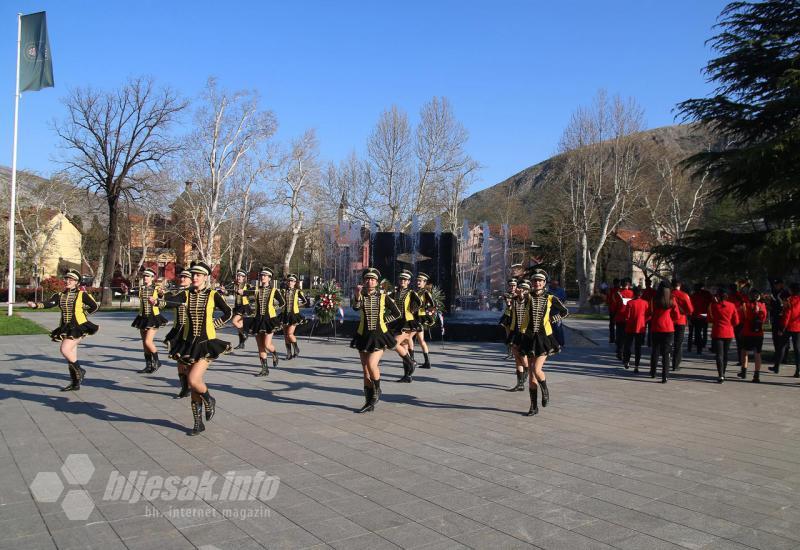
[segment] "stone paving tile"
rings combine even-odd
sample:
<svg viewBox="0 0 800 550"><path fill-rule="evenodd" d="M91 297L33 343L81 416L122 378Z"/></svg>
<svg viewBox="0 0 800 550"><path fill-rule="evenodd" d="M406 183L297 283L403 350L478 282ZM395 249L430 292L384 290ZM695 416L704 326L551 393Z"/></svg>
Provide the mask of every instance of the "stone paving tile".
<svg viewBox="0 0 800 550"><path fill-rule="evenodd" d="M153 377L135 373L142 363L128 314L99 313L102 331L81 345L81 358L89 373L80 393L59 393L67 372L55 346L40 336L0 338L0 360L9 366L9 378L0 378L0 547L72 547L187 548L206 543L232 548L390 548L521 547L564 548L794 548L800 546L800 473L800 441L787 436L800 430L800 407L791 376L770 374L759 388L733 380L723 386L713 384L710 356L687 355L684 369L665 386L622 371L605 343L604 323L579 320L570 322L602 345L569 347L546 364L553 400L534 420L522 416L528 397L500 391L512 383L513 365L502 360L502 346L465 343L431 344L434 369L418 375L412 385L395 385L400 359L386 355L384 397L374 414L352 415L361 402L359 363L344 341L303 340L303 356L274 369L267 380L253 377L257 362L252 349L221 358L206 375L219 411L201 438L184 437L190 418L188 402L172 399L177 383L169 360ZM190 501L103 500L108 477L114 470L125 473L137 470L164 477L263 471L281 479L277 495L272 500L231 502L191 497ZM84 485L96 505L87 521L69 520L61 508L62 495L54 502L33 501L29 485L39 472L59 472L66 456L86 453L97 469ZM269 517L224 519L224 509L268 510ZM47 312L34 317L47 325L56 317ZM20 346L34 351L30 357L17 353ZM236 340L229 328L223 337ZM197 509L197 516L178 513Z"/></svg>

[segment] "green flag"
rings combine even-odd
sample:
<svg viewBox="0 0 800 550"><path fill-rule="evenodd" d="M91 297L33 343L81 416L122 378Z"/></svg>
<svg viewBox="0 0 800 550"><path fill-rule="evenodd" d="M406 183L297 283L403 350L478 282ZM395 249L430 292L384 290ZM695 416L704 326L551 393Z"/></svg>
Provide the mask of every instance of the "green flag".
<svg viewBox="0 0 800 550"><path fill-rule="evenodd" d="M21 35L19 69L19 80L20 92L29 91L37 91L43 88L54 86L51 52L47 33L46 16L45 11L32 14L21 16Z"/></svg>

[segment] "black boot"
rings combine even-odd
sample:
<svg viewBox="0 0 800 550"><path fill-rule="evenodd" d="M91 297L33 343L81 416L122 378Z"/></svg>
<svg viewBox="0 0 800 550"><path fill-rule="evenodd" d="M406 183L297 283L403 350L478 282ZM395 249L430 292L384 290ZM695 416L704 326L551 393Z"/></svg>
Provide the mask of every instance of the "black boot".
<svg viewBox="0 0 800 550"><path fill-rule="evenodd" d="M760 383L760 373L759 371L755 371L753 377L752 382L755 383Z"/></svg>
<svg viewBox="0 0 800 550"><path fill-rule="evenodd" d="M650 371L650 376L651 378L655 378L656 376L656 368L655 366L651 366Z"/></svg>
<svg viewBox="0 0 800 550"><path fill-rule="evenodd" d="M779 365L775 365L771 367L768 367L768 369L774 373L778 374L779 372Z"/></svg>
<svg viewBox="0 0 800 550"><path fill-rule="evenodd" d="M177 399L181 399L186 397L190 395L190 390L188 386L188 378L186 374L179 374L179 377L181 385L181 390L176 396Z"/></svg>
<svg viewBox="0 0 800 550"><path fill-rule="evenodd" d="M74 391L80 389L80 382L78 377L79 371L75 368L73 362L68 362L68 368L71 380L71 383L64 387L59 391Z"/></svg>
<svg viewBox="0 0 800 550"><path fill-rule="evenodd" d="M374 411L374 407L377 403L381 397L382 393L380 386L380 379L376 380L373 380L373 391L371 399L371 404Z"/></svg>
<svg viewBox="0 0 800 550"><path fill-rule="evenodd" d="M796 370L793 376L795 378L800 378L800 367L796 367Z"/></svg>
<svg viewBox="0 0 800 550"><path fill-rule="evenodd" d="M293 349L291 345L291 343L286 343L285 346L287 351L286 352L286 360L291 360L293 357Z"/></svg>
<svg viewBox="0 0 800 550"><path fill-rule="evenodd" d="M203 403L201 402L192 401L191 406L194 422L194 426L192 430L187 435L193 436L197 435L205 430L205 427L202 418L202 411Z"/></svg>
<svg viewBox="0 0 800 550"><path fill-rule="evenodd" d="M368 412L374 410L374 404L372 403L372 399L374 391L373 387L365 386L364 389L365 400L365 404L356 412L359 413L363 413Z"/></svg>
<svg viewBox="0 0 800 550"><path fill-rule="evenodd" d="M292 342L293 353L293 357L295 357L295 358L299 356L299 347L297 341L293 341L295 342Z"/></svg>
<svg viewBox="0 0 800 550"><path fill-rule="evenodd" d="M517 371L516 373L517 377L517 381L516 385L509 388L505 391L513 392L520 391L524 390L525 371Z"/></svg>
<svg viewBox="0 0 800 550"><path fill-rule="evenodd" d="M546 407L549 402L549 392L546 380L539 381L539 386L541 387L542 395L542 407Z"/></svg>
<svg viewBox="0 0 800 550"><path fill-rule="evenodd" d="M260 358L261 364L261 371L257 374L254 376L265 376L265 377L269 375L268 358L266 357L262 357L264 358Z"/></svg>
<svg viewBox="0 0 800 550"><path fill-rule="evenodd" d="M429 360L429 356L428 352L423 352L424 362L420 367L421 368L430 369L431 365Z"/></svg>
<svg viewBox="0 0 800 550"><path fill-rule="evenodd" d="M241 330L238 332L239 344L233 349L244 349L245 347L245 343L247 339L247 335Z"/></svg>
<svg viewBox="0 0 800 550"><path fill-rule="evenodd" d="M737 375L738 377L742 379L746 379L747 375L747 368L743 366L742 367Z"/></svg>
<svg viewBox="0 0 800 550"><path fill-rule="evenodd" d="M404 382L410 383L413 379L413 375L418 365L410 354L402 357L404 365L404 369L406 373Z"/></svg>
<svg viewBox="0 0 800 550"><path fill-rule="evenodd" d="M207 389L206 392L200 394L201 397L205 406L205 417L206 421L210 421L213 417L215 413L215 405L216 401L214 397L211 396L209 391Z"/></svg>
<svg viewBox="0 0 800 550"><path fill-rule="evenodd" d="M415 361L415 358L414 349L409 349L408 352L411 359Z"/></svg>
<svg viewBox="0 0 800 550"><path fill-rule="evenodd" d="M158 352L155 352L151 354L151 369L148 373L153 373L157 371L161 366L160 360L158 356Z"/></svg>
<svg viewBox="0 0 800 550"><path fill-rule="evenodd" d="M145 368L137 371L139 373L148 373L153 372L152 361L152 354L148 351L144 352L145 361L146 365Z"/></svg>
<svg viewBox="0 0 800 550"><path fill-rule="evenodd" d="M272 352L271 351L272 357L272 364L273 368L277 368L279 362L279 358L277 350L276 350Z"/></svg>
<svg viewBox="0 0 800 550"><path fill-rule="evenodd" d="M527 416L533 416L539 413L537 398L537 394L538 386L532 384L529 388L529 392L531 404L528 413L527 411Z"/></svg>

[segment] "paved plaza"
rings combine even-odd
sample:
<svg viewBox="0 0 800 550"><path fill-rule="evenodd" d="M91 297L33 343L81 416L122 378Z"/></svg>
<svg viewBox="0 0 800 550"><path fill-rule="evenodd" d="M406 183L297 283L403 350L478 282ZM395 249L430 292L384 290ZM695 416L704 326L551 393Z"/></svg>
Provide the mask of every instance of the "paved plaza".
<svg viewBox="0 0 800 550"><path fill-rule="evenodd" d="M68 381L66 365L47 336L0 337L0 548L336 548L371 549L393 548L698 549L800 549L800 383L787 365L779 377L767 372L760 385L740 382L732 364L730 381L718 386L711 356L687 355L684 369L666 385L618 367L601 321L570 321L570 346L546 365L552 402L534 418L525 417L529 394L503 392L516 378L500 344L432 343L433 370L418 372L412 385L393 383L403 373L396 354L385 355L382 399L374 413L353 414L363 402L360 366L347 340L301 339L301 356L259 378L254 344L215 363L206 378L218 408L201 437L186 436L192 420L188 400L172 399L177 390L174 362L165 359L163 368L151 376L136 373L144 364L131 314L99 313L92 318L102 329L79 348L88 377L79 393L58 392ZM269 476L269 492L243 485L238 501L190 484L176 495L149 491L164 479L212 476L215 492L229 471L253 480ZM56 323L57 313L28 314L48 328ZM233 331L226 329L223 337L235 343Z"/></svg>

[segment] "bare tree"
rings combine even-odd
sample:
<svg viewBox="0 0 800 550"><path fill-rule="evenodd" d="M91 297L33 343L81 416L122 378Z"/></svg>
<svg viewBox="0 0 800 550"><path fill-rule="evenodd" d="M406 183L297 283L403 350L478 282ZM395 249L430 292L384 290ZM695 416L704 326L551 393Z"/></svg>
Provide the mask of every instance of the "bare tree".
<svg viewBox="0 0 800 550"><path fill-rule="evenodd" d="M400 226L402 222L410 218L415 198L413 194L413 168L411 164L412 149L411 142L411 131L407 115L395 105L381 114L380 118L368 140L367 147L369 164L365 174L368 186L374 190L378 208L383 214L380 220L383 229L390 230Z"/></svg>
<svg viewBox="0 0 800 550"><path fill-rule="evenodd" d="M598 261L605 243L628 214L629 200L638 187L642 158L640 144L631 136L643 129L643 111L633 99L624 100L617 95L610 100L601 89L590 108L579 108L573 115L560 141L561 167L556 172L570 205L571 222L575 230L576 260L580 307L585 308L594 290Z"/></svg>
<svg viewBox="0 0 800 550"><path fill-rule="evenodd" d="M16 219L19 232L20 248L19 260L27 265L40 267L45 257L55 252L54 236L61 228L64 218L68 216L79 199L79 192L72 186L55 178L48 180L21 171L18 175L19 195Z"/></svg>
<svg viewBox="0 0 800 550"><path fill-rule="evenodd" d="M249 270L252 264L252 260L247 260L248 254L252 246L251 242L253 226L257 212L268 204L267 196L263 189L263 179L270 170L275 168L264 159L251 159L243 164L240 175L233 184L232 194L233 198L232 210L238 214L232 217L228 226L228 267L231 274L240 269Z"/></svg>
<svg viewBox="0 0 800 550"><path fill-rule="evenodd" d="M108 237L102 281L102 304L111 304L110 284L119 250L118 236L120 201L125 196L134 199L141 193L143 184L137 173L154 170L167 158L178 151L179 145L168 135L168 131L186 105L168 88L157 90L152 79L134 78L118 90L111 92L100 92L89 88L77 89L66 98L67 117L54 128L71 156L64 164L77 183L103 196L108 208Z"/></svg>
<svg viewBox="0 0 800 550"><path fill-rule="evenodd" d="M284 154L281 162L282 172L275 191L275 195L277 203L288 209L290 234L289 241L283 260L283 275L290 273L290 264L308 212L313 206L313 201L320 178L319 155L317 138L314 130L307 130L300 138L293 140L289 151Z"/></svg>
<svg viewBox="0 0 800 550"><path fill-rule="evenodd" d="M232 93L219 89L215 78L209 78L202 99L202 104L195 115L195 129L188 137L183 160L186 179L194 182L190 192L183 193L178 199L178 206L186 217L189 233L183 236L192 240L199 256L202 260L212 264L217 263L222 255L219 249L221 227L228 219L231 207L237 200L234 183L242 178L241 172L246 165L245 160L249 158L257 159L266 154L265 149L278 126L273 112L259 110L259 98L257 92L241 91Z"/></svg>

